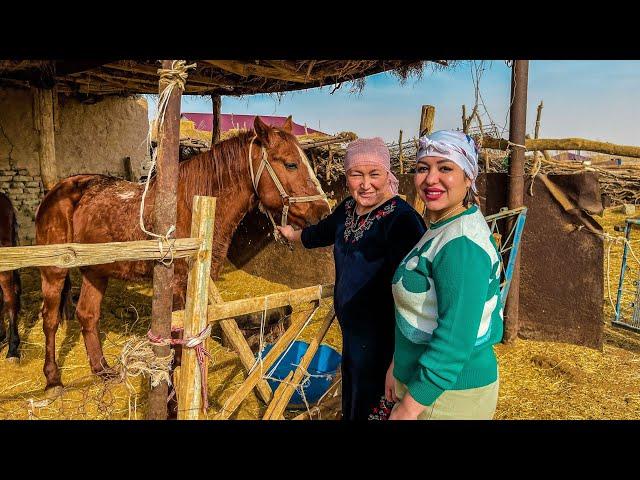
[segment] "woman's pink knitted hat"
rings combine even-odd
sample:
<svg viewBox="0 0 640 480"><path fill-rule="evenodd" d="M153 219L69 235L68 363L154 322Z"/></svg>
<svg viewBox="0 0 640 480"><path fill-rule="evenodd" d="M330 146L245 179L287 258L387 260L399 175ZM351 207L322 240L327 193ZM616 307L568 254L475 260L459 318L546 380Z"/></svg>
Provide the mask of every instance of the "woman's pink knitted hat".
<svg viewBox="0 0 640 480"><path fill-rule="evenodd" d="M393 174L390 169L390 155L389 150L382 138L376 137L371 139L361 138L356 140L347 145L344 161L344 167L346 172L358 165L373 165L381 167L389 173L389 181L391 189L394 194L398 194L398 180Z"/></svg>

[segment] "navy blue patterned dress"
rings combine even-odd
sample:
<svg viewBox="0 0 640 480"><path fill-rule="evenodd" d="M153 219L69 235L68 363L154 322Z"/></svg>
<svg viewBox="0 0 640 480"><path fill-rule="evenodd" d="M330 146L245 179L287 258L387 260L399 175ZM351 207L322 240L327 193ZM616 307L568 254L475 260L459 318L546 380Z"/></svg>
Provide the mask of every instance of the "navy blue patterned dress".
<svg viewBox="0 0 640 480"><path fill-rule="evenodd" d="M384 394L385 374L393 356L395 324L393 297L391 291L391 282L394 271L405 256L424 234L426 228L423 220L413 208L397 195L367 214L358 216L355 211L356 201L349 196L326 218L302 231L301 240L306 249L334 245L335 276L334 305L343 336L342 361L342 405L343 419L355 420L366 419Z"/></svg>

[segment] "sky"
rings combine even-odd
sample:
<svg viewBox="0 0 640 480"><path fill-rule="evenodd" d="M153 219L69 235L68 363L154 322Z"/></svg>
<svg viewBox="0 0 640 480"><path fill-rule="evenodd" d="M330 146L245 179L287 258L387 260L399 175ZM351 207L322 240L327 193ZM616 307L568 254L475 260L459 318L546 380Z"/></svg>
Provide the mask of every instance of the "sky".
<svg viewBox="0 0 640 480"><path fill-rule="evenodd" d="M348 83L331 94L332 86L287 93L280 99L273 95L256 95L241 97L222 97L222 113L293 116L294 122L332 134L351 130L361 137L381 136L386 142L397 141L400 128L405 139L416 135L419 125L421 105L430 104L436 106L435 129L461 128L461 106L465 103L468 115L475 103L475 80L480 72L479 91L484 104L480 108L484 125L495 123L504 138L508 138L508 116L511 70L503 60L460 61L456 67L444 70L425 69L421 78L412 77L403 84L389 72L368 77L362 93L350 93ZM556 138L577 137L628 145L640 145L640 61L581 61L529 61L527 132L533 135L537 104L544 102L541 119L540 138ZM211 112L211 97L184 95L181 112ZM155 118L155 97L149 97L149 118Z"/></svg>

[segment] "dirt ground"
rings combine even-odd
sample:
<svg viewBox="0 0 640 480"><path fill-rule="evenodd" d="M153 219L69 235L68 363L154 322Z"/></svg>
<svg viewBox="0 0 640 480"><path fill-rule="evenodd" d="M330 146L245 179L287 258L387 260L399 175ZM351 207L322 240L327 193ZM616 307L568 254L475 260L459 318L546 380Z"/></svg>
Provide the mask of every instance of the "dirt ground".
<svg viewBox="0 0 640 480"><path fill-rule="evenodd" d="M500 367L501 384L496 419L640 419L640 334L610 327L613 312L607 293L607 263L605 259L605 297L603 301L605 324L605 343L603 351L559 343L519 340L509 346L501 344L496 346ZM38 315L41 300L39 275L37 269L26 269L21 272L23 283L23 309L20 317L21 363L15 364L5 361L6 345L0 350L0 419L143 419L146 412L147 381L141 377L129 378L128 383L105 383L91 375L79 326L76 320L62 323L57 335L57 356L66 390L52 402L45 397L43 376L44 340L42 321ZM150 283L127 284L111 280L103 304L101 335L106 358L114 366L123 347L134 336L144 336L150 323L152 289ZM214 336L207 344L213 359L209 366L209 418L214 415L245 378L245 373L235 353L221 345L219 338ZM286 286L252 276L227 264L217 284L225 301L287 290ZM259 419L266 408L252 392L232 418L243 419ZM615 301L622 249L621 245L612 245L609 266L612 297ZM300 338L308 340L319 327L331 301L325 301ZM612 226L624 222L623 214L607 214L602 222L609 233L619 235ZM334 323L324 341L339 350L341 339L339 327ZM627 275L638 277L637 265ZM74 285L79 285L77 272L74 276Z"/></svg>

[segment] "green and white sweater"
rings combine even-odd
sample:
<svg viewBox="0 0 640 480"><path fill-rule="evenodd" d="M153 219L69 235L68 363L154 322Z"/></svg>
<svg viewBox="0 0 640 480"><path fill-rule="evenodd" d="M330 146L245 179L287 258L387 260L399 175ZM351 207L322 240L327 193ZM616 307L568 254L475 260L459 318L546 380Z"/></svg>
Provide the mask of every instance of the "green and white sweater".
<svg viewBox="0 0 640 480"><path fill-rule="evenodd" d="M396 327L394 361L394 377L407 386L410 393L421 404L430 405L446 390L461 390L485 386L497 380L497 362L492 346L502 338L503 314L500 298L500 258L492 235L478 207L474 205L463 213L438 223L433 224L396 270L392 283L392 289L395 302Z"/></svg>

